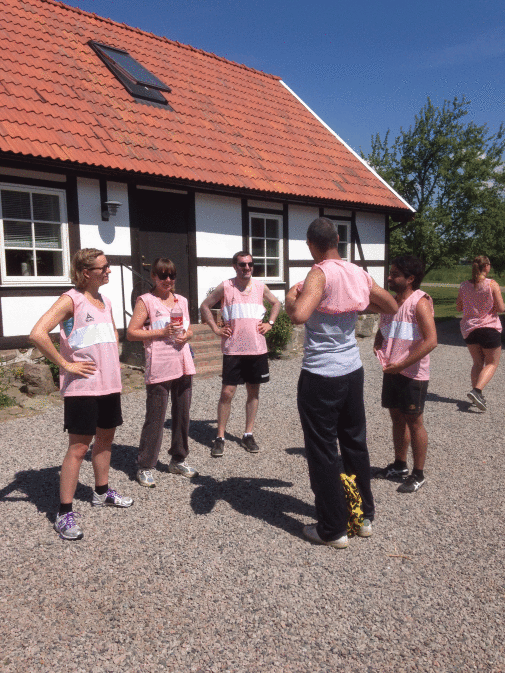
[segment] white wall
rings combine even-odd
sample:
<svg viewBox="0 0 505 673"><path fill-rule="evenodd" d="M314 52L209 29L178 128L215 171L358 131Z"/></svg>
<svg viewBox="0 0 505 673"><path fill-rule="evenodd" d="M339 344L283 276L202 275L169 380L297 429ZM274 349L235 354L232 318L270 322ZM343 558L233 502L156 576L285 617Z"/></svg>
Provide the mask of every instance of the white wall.
<svg viewBox="0 0 505 673"><path fill-rule="evenodd" d="M4 334L5 337L24 335L28 335L38 320L55 302L59 298L56 296L45 297L36 296L32 297L2 297L0 301ZM58 327L52 332L59 332Z"/></svg>
<svg viewBox="0 0 505 673"><path fill-rule="evenodd" d="M217 267L199 266L197 274L198 278L198 307L207 296L209 289L217 287L222 281L235 276L235 273L230 261L230 267Z"/></svg>
<svg viewBox="0 0 505 673"><path fill-rule="evenodd" d="M77 182L78 194L81 248L92 247L102 249L106 255L130 255L131 251L128 194L126 183L107 182L108 199L118 201L122 204L119 208L116 216L111 216L108 222L103 222L101 218L101 209L99 181L94 179L78 178Z"/></svg>
<svg viewBox="0 0 505 673"><path fill-rule="evenodd" d="M384 287L384 267L368 267L368 272L370 275L380 287Z"/></svg>
<svg viewBox="0 0 505 673"><path fill-rule="evenodd" d="M242 250L242 220L241 199L196 193L195 198L196 224L196 237L197 257L227 257L231 259L236 252Z"/></svg>
<svg viewBox="0 0 505 673"><path fill-rule="evenodd" d="M385 254L385 214L356 212L356 224L365 260L384 260Z"/></svg>
<svg viewBox="0 0 505 673"><path fill-rule="evenodd" d="M290 269L289 276L288 290L296 283L301 282L299 281L304 281L309 272L311 267L309 266L307 267L295 267Z"/></svg>
<svg viewBox="0 0 505 673"><path fill-rule="evenodd" d="M118 266L112 266L109 278L109 283L100 288L100 292L111 300L113 316L116 327L120 329L128 326L129 320L128 315L126 318L126 325L124 324L123 303L121 291L121 268ZM133 285L131 272L124 268L124 282L125 304L126 311L132 314L131 296Z"/></svg>
<svg viewBox="0 0 505 673"><path fill-rule="evenodd" d="M308 248L306 244L306 232L311 222L319 216L319 209L314 207L308 207L293 205L289 205L288 215L289 229L289 240L288 255L290 260L310 260L312 259Z"/></svg>

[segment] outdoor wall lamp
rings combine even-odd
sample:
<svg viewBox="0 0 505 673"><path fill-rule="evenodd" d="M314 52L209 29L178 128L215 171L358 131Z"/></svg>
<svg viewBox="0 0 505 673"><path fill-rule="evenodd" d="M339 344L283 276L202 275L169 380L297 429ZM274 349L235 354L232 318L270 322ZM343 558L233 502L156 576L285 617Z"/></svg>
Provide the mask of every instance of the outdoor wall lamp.
<svg viewBox="0 0 505 673"><path fill-rule="evenodd" d="M122 205L121 202L110 200L104 202L103 206L102 215L102 220L107 221L110 219L110 216L116 216L118 208Z"/></svg>

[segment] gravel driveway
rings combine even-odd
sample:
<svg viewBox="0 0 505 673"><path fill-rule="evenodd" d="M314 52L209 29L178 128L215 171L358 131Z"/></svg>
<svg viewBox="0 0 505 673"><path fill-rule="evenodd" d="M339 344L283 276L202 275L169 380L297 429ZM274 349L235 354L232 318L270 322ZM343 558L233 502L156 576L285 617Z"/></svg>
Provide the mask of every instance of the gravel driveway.
<svg viewBox="0 0 505 673"><path fill-rule="evenodd" d="M470 409L465 395L469 389L470 356L457 333L457 323L443 323L439 330L440 345L432 355L432 376L425 416L430 439L426 485L416 494L398 494L394 482L374 481L377 516L372 539L353 538L347 551L312 545L301 537L302 524L313 521L314 512L295 401L300 358L271 363L271 382L263 387L255 437L263 451L251 456L237 445L244 425L243 390L234 402L224 458L211 459L208 447L213 436L220 378L194 381L190 461L202 475L191 481L169 474L164 449L156 489L143 489L133 479L134 463L144 408L144 392L124 395L125 424L118 430L111 471L111 485L136 499L131 510L92 509L90 504L93 482L90 460L84 462L74 508L83 514L84 540L74 543L61 541L51 527L57 503L58 471L66 446L59 407L34 417L13 420L1 425L2 468L0 507L3 533L0 541L1 579L0 672L106 673L133 672L308 672L505 671L504 634L504 537L502 512L504 463L503 422L505 363L486 390L490 410L484 413ZM381 370L371 354L371 338L360 341L365 368L369 446L373 467L382 467L392 459L390 422L380 406Z"/></svg>

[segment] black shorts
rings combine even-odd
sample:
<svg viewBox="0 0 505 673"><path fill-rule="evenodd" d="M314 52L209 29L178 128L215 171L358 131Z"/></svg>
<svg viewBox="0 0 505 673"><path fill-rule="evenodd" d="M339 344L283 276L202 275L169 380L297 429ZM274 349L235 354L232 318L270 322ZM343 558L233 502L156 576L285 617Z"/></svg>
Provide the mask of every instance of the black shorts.
<svg viewBox="0 0 505 673"><path fill-rule="evenodd" d="M412 379L401 374L391 374L383 373L382 401L382 407L390 409L399 409L402 413L412 415L418 415L423 413L427 394L428 384L428 380L418 380Z"/></svg>
<svg viewBox="0 0 505 673"><path fill-rule="evenodd" d="M488 327L478 328L472 331L464 341L468 345L478 344L484 349L492 349L501 347L501 334L497 329Z"/></svg>
<svg viewBox="0 0 505 673"><path fill-rule="evenodd" d="M96 435L96 428L109 429L122 425L123 421L121 410L121 393L114 393L109 395L97 396L70 396L64 398L64 430L68 430L69 434L86 435Z"/></svg>
<svg viewBox="0 0 505 673"><path fill-rule="evenodd" d="M264 383L269 381L269 373L268 356L266 353L259 355L223 355L223 368L222 373L223 385L240 385L245 383L254 384Z"/></svg>

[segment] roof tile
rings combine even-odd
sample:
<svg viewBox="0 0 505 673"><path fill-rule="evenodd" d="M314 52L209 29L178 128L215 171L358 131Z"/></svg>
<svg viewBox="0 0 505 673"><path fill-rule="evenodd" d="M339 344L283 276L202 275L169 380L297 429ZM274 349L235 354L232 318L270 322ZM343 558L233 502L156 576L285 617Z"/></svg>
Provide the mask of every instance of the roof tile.
<svg viewBox="0 0 505 673"><path fill-rule="evenodd" d="M3 53L0 65L0 150L164 177L288 195L356 203L406 210L407 206L333 134L275 77L180 43L105 19L53 0L5 0L0 19ZM90 39L126 50L173 89L164 94L173 110L134 100L88 45Z"/></svg>

